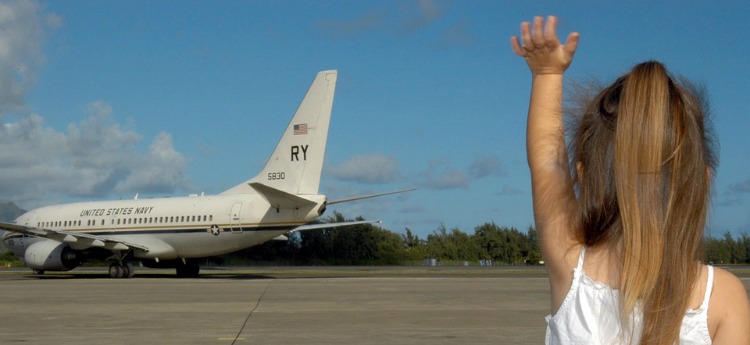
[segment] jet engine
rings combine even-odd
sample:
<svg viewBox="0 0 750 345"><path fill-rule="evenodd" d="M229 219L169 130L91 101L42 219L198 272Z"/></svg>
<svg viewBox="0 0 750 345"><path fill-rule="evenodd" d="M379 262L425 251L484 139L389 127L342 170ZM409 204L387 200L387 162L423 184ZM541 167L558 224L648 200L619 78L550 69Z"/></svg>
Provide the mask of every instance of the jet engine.
<svg viewBox="0 0 750 345"><path fill-rule="evenodd" d="M70 270L80 265L82 261L78 252L72 249L66 244L50 240L44 240L32 244L25 250L25 261L26 265L36 271L43 271L47 270L54 271L65 271Z"/></svg>

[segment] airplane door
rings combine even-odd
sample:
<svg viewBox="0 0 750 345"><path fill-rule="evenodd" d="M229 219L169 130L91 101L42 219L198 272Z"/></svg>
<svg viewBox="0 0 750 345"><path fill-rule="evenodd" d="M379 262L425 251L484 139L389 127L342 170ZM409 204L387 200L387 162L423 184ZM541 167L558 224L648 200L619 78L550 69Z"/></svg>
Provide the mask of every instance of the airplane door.
<svg viewBox="0 0 750 345"><path fill-rule="evenodd" d="M241 220L241 216L242 202L235 202L232 206L230 213L230 229L232 233L241 233L242 231Z"/></svg>

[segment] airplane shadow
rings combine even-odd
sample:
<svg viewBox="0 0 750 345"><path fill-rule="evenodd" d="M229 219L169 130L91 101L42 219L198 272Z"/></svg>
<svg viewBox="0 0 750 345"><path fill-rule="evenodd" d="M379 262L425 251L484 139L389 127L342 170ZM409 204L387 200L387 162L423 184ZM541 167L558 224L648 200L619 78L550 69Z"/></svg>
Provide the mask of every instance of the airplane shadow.
<svg viewBox="0 0 750 345"><path fill-rule="evenodd" d="M327 267L322 269L310 268L288 270L283 268L279 270L264 268L257 269L242 267L225 268L203 267L198 277L180 277L171 269L164 269L136 268L133 278L110 278L106 268L98 267L80 267L71 271L59 272L46 272L40 276L29 271L17 271L13 274L3 275L7 278L13 277L24 279L53 280L80 279L112 279L125 281L143 279L166 279L189 280L193 279L204 280L219 280L223 279L238 280L290 279L308 279L323 278L328 279L378 276L369 273L365 270L357 272L336 270L336 268Z"/></svg>
<svg viewBox="0 0 750 345"><path fill-rule="evenodd" d="M128 281L141 279L145 280L158 279L193 280L261 280L272 279L276 280L291 279L321 279L360 278L378 276L364 273L357 274L347 273L292 273L294 274L284 273L275 274L259 273L229 272L225 273L207 270L196 277L179 277L175 273L147 272L149 271L142 272L136 271L135 275L131 278L110 278L107 271L98 271L70 272L54 272L37 275L32 273L12 275L22 279L55 280L65 280L72 279L76 280L95 279L108 279Z"/></svg>
<svg viewBox="0 0 750 345"><path fill-rule="evenodd" d="M23 276L30 279L47 280L64 280L107 279L122 280L126 281L144 279L164 279L191 280L195 279L200 280L218 280L222 279L241 280L253 280L276 279L278 278L273 276L260 274L247 274L243 273L235 274L203 274L197 277L180 277L175 274L163 273L147 273L139 274L137 271L132 278L110 278L107 272L100 273L88 272L81 273L69 272L62 273L56 272L51 274L36 275L31 273Z"/></svg>

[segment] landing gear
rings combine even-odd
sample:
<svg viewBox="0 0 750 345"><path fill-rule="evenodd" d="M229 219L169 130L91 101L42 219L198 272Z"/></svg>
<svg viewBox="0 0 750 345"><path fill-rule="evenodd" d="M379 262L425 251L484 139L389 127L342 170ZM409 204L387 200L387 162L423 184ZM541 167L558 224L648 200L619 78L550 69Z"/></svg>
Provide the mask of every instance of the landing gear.
<svg viewBox="0 0 750 345"><path fill-rule="evenodd" d="M132 278L135 272L131 263L125 262L126 257L132 254L132 249L124 253L122 251L114 252L112 256L107 259L109 261L114 261L109 268L109 278Z"/></svg>
<svg viewBox="0 0 750 345"><path fill-rule="evenodd" d="M132 278L134 274L134 270L133 266L129 263L123 263L125 264L117 263L113 263L109 268L109 278Z"/></svg>
<svg viewBox="0 0 750 345"><path fill-rule="evenodd" d="M37 269L33 270L32 271L34 275L44 275L45 271L43 270L35 270Z"/></svg>

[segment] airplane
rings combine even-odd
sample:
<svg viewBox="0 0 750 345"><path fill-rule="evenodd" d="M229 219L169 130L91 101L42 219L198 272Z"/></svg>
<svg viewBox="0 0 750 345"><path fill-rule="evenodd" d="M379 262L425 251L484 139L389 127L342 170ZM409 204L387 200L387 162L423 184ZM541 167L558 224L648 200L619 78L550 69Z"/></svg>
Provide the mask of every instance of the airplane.
<svg viewBox="0 0 750 345"><path fill-rule="evenodd" d="M378 222L364 221L324 224L311 223L325 212L327 205L410 191L403 190L330 201L318 192L337 77L337 70L327 70L317 74L267 163L258 175L217 195L192 195L185 197L155 198L112 201L81 202L40 207L18 217L13 223L0 223L0 229L8 231L2 238L3 243L37 275L48 271L68 271L93 258L114 261L109 267L109 278L131 278L134 274L133 262L140 262L143 266L157 268L175 268L179 277L197 277L200 272L198 258L221 255L251 247L272 240L285 240L290 232Z"/></svg>

